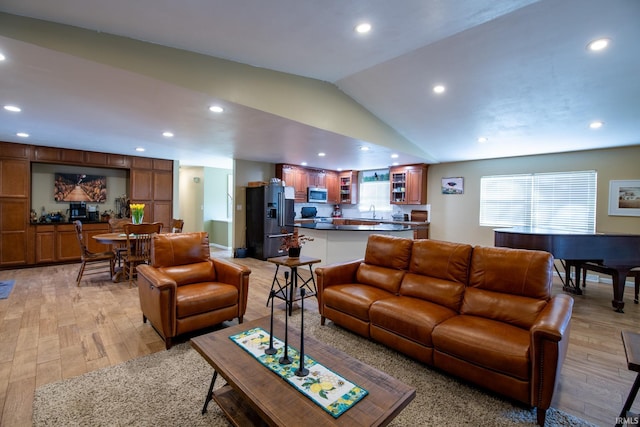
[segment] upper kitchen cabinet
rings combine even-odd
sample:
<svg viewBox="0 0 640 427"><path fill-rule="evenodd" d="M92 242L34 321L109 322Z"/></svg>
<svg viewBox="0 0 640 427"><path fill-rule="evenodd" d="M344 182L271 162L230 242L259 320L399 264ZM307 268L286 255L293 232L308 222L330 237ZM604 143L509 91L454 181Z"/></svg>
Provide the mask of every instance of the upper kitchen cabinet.
<svg viewBox="0 0 640 427"><path fill-rule="evenodd" d="M426 203L427 195L427 164L418 164L416 165L397 166L390 168L390 204L422 205Z"/></svg>
<svg viewBox="0 0 640 427"><path fill-rule="evenodd" d="M326 172L322 170L307 169L307 186L309 187L322 188L326 188Z"/></svg>
<svg viewBox="0 0 640 427"><path fill-rule="evenodd" d="M294 188L295 198L295 202L307 202L307 193L308 179L307 172L304 168L282 164L276 164L276 177L284 181L286 186L290 186Z"/></svg>
<svg viewBox="0 0 640 427"><path fill-rule="evenodd" d="M169 160L134 157L131 160L130 178L131 192L131 203L145 203L145 222L161 222L165 229L169 229L172 218L173 172L173 162Z"/></svg>
<svg viewBox="0 0 640 427"><path fill-rule="evenodd" d="M326 171L325 179L327 191L327 203L336 204L340 203L340 199L339 197L340 193L339 182L339 176L337 172L331 171Z"/></svg>
<svg viewBox="0 0 640 427"><path fill-rule="evenodd" d="M358 171L346 171L339 173L339 203L344 204L357 204L358 202L357 194L358 178Z"/></svg>

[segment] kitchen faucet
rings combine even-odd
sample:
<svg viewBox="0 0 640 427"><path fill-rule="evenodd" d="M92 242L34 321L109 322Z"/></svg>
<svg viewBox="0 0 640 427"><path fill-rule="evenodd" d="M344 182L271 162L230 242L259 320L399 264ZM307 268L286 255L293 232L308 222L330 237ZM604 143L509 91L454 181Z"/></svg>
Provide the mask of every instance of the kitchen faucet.
<svg viewBox="0 0 640 427"><path fill-rule="evenodd" d="M373 204L371 204L369 208L370 213L371 211L373 212L372 217L372 219L375 219L376 217L375 209L375 205Z"/></svg>

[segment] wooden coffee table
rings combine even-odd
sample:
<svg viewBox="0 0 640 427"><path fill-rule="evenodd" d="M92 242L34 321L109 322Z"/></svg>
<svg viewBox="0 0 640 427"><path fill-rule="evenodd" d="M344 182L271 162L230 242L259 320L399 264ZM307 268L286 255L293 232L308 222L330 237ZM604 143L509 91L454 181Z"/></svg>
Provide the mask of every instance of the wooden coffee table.
<svg viewBox="0 0 640 427"><path fill-rule="evenodd" d="M232 424L237 426L254 425L290 426L311 425L315 427L334 425L355 426L385 426L415 397L415 389L378 370L363 363L340 351L309 337L305 337L305 354L346 379L366 389L370 393L336 419L263 365L228 337L258 326L269 332L270 317L265 317L194 338L190 342L215 370L212 385L219 374L228 384L207 395L203 414L211 397L216 401ZM289 324L289 344L299 348L299 332ZM274 336L284 341L284 323L276 319L274 323Z"/></svg>

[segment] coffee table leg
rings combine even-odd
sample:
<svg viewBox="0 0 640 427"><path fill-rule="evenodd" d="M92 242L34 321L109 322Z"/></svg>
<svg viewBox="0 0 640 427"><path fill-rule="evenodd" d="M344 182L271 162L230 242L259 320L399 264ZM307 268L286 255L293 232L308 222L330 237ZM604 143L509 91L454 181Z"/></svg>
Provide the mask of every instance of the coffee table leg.
<svg viewBox="0 0 640 427"><path fill-rule="evenodd" d="M214 385L218 375L217 371L214 371L213 375L208 391L202 411L203 416L207 411L207 407L210 401L212 400L213 396L213 391Z"/></svg>

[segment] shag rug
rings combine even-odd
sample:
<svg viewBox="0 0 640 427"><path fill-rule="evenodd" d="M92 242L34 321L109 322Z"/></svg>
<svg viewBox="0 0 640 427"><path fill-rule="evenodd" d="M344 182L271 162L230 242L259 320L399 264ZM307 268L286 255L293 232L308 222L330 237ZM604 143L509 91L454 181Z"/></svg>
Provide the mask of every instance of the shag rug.
<svg viewBox="0 0 640 427"><path fill-rule="evenodd" d="M187 342L163 351L69 379L45 385L36 390L33 405L33 426L228 426L229 424L215 402L210 402L207 413L202 416L201 411L213 371L206 361ZM462 425L485 426L536 426L536 410L506 400L462 382L385 347L360 337L329 322L320 327L318 314L305 312L305 333L391 375L416 389L416 398L391 422L392 426L439 426ZM561 411L550 408L547 412L546 426L595 426ZM299 309L292 318L293 325L299 325ZM223 381L217 380L216 387L222 386ZM256 369L263 368L256 363Z"/></svg>
<svg viewBox="0 0 640 427"><path fill-rule="evenodd" d="M7 299L12 290L15 283L15 280L3 280L1 281L0 282L0 299Z"/></svg>

